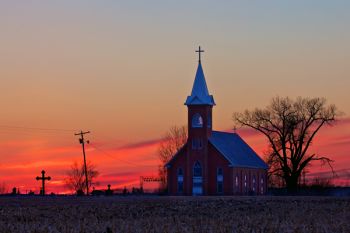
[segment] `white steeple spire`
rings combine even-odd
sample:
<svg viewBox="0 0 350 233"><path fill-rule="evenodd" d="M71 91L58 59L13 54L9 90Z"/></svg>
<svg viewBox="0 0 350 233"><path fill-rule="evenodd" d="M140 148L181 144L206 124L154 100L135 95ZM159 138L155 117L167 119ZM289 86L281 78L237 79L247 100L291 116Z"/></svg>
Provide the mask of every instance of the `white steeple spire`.
<svg viewBox="0 0 350 233"><path fill-rule="evenodd" d="M198 67L197 70L193 86L191 94L191 96L188 96L186 100L185 105L215 105L214 99L212 95L209 95L209 93L205 79L204 73L202 68L201 61L200 53L205 51L203 51L199 46L199 50L195 51L199 53Z"/></svg>

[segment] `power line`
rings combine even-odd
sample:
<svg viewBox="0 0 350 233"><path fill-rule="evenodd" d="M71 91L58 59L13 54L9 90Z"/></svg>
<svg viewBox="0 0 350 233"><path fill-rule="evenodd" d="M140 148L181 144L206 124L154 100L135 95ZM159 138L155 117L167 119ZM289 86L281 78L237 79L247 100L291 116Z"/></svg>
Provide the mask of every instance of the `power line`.
<svg viewBox="0 0 350 233"><path fill-rule="evenodd" d="M139 165L135 163L128 161L118 158L116 158L116 157L101 149L91 144L89 145L91 146L102 153L109 157L113 159L118 160L121 162L126 163L132 166L137 167L143 166L146 167L143 165Z"/></svg>
<svg viewBox="0 0 350 233"><path fill-rule="evenodd" d="M5 132L1 130L0 133L11 133L11 130L29 130L26 132L24 131L25 132L22 131L22 133L30 133L29 131L38 131L41 133L60 133L58 132L65 133L69 133L74 132L76 131L72 129L52 128L42 128L34 127L18 126L4 125L0 125L0 128L2 128L8 132ZM92 147L102 153L111 158L130 165L135 167L139 167L141 166L146 167L151 165L144 166L146 165L141 165L125 160L118 158L117 158L109 153L94 145L90 144ZM80 133L74 134L77 135L81 135L81 131Z"/></svg>
<svg viewBox="0 0 350 233"><path fill-rule="evenodd" d="M46 131L55 131L59 132L57 131L64 132L73 132L76 130L68 129L51 128L41 128L33 127L17 126L1 125L0 124L0 128L11 129L23 130L21 129L29 130Z"/></svg>
<svg viewBox="0 0 350 233"><path fill-rule="evenodd" d="M22 131L17 130L1 129L0 127L0 134L3 135L24 135L26 136L31 135L29 136L36 135L42 137L56 137L61 136L67 138L67 136L71 135L71 131L70 133L64 132L45 131L38 131L20 130Z"/></svg>

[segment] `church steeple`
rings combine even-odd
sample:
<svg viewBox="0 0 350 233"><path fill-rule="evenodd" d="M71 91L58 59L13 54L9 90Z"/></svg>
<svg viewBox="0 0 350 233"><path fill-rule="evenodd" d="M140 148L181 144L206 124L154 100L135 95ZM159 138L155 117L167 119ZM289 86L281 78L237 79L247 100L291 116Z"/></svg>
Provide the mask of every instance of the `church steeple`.
<svg viewBox="0 0 350 233"><path fill-rule="evenodd" d="M214 99L212 95L210 95L207 86L204 74L201 63L201 52L205 52L202 50L199 46L199 50L195 51L199 53L199 57L197 70L192 90L191 95L187 97L185 104L185 105L189 106L190 105L211 105L211 106L215 105Z"/></svg>

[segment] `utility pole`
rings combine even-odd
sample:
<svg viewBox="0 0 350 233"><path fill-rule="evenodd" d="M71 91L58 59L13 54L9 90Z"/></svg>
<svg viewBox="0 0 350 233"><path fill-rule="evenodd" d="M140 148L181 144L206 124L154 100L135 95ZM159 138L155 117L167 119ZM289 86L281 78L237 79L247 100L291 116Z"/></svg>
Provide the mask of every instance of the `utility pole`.
<svg viewBox="0 0 350 233"><path fill-rule="evenodd" d="M86 161L85 148L85 143L84 134L86 134L90 133L90 131L86 131L86 132L81 131L80 133L75 133L75 136L80 136L79 141L80 144L82 144L83 155L84 159L84 167L85 173L86 189L86 195L90 195L89 194L88 177ZM89 142L87 139L87 143L89 144Z"/></svg>

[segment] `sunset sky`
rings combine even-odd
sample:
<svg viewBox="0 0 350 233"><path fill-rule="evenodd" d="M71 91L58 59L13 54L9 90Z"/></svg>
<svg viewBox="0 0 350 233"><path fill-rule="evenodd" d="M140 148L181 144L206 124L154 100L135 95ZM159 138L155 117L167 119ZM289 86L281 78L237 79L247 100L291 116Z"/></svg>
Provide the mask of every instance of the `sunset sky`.
<svg viewBox="0 0 350 233"><path fill-rule="evenodd" d="M186 125L187 108L183 104L192 87L197 64L197 55L194 51L200 44L205 51L201 58L209 90L214 97L217 104L214 108L213 117L214 130L232 130L233 124L231 117L233 112L267 106L272 97L279 96L325 97L329 102L334 104L345 114L335 126L322 129L311 150L335 160L334 169L338 171L337 184L350 186L350 29L350 1L208 1L33 1L9 1L0 1L0 183L5 182L9 189L19 186L22 193L31 190L39 191L40 183L34 179L44 168L52 178L47 187L48 192L66 192L62 180L73 161L82 161L81 145L74 134L80 130L90 130L91 134L85 136L92 142L87 147L87 157L101 173L99 179L101 189L110 183L113 188L139 186L139 175L157 175L157 145L164 134L172 125ZM260 136L250 130L241 129L237 132L262 156L268 143ZM330 169L315 164L310 170L310 176L328 176Z"/></svg>

